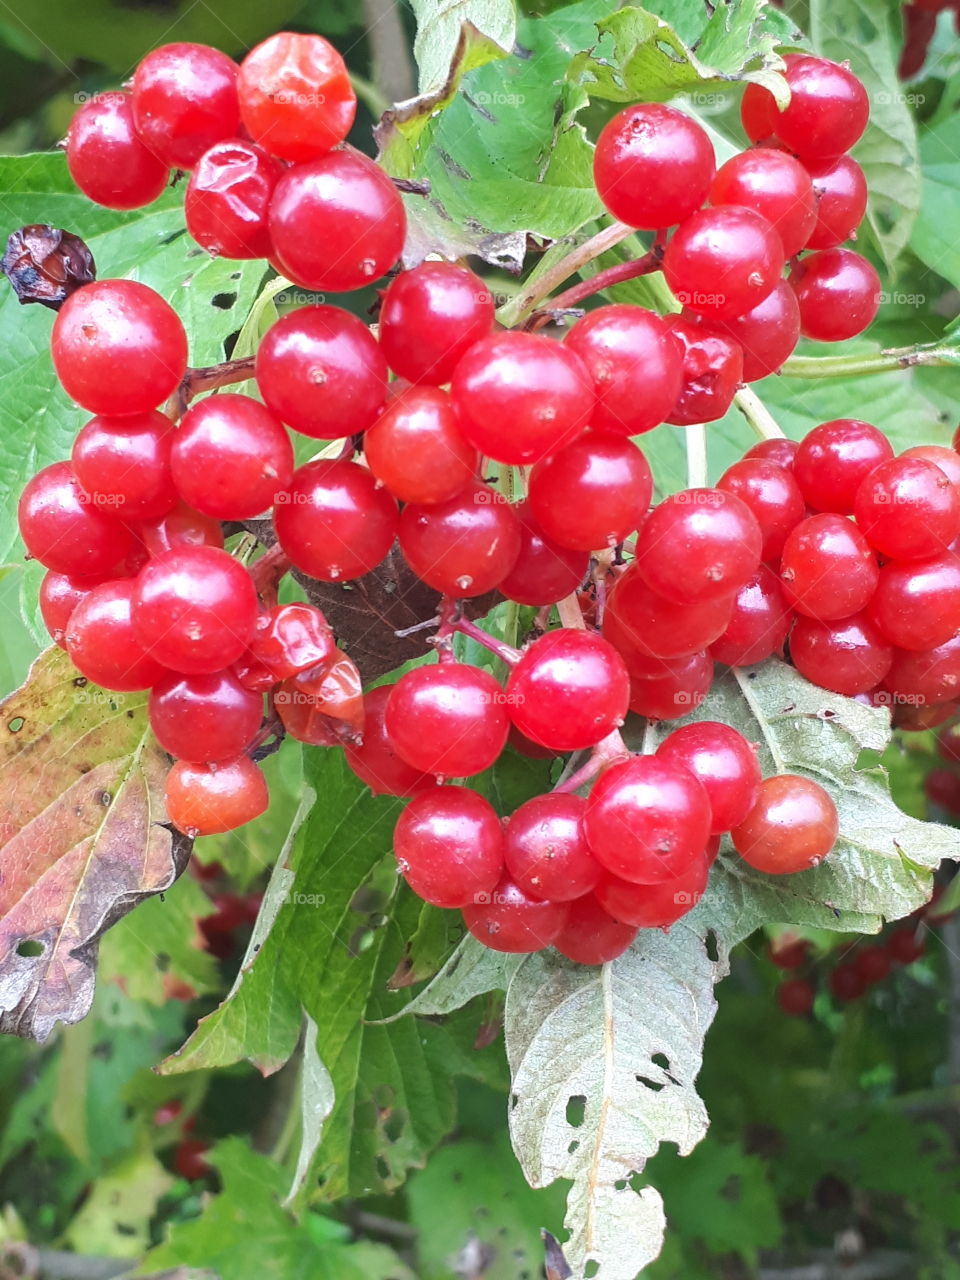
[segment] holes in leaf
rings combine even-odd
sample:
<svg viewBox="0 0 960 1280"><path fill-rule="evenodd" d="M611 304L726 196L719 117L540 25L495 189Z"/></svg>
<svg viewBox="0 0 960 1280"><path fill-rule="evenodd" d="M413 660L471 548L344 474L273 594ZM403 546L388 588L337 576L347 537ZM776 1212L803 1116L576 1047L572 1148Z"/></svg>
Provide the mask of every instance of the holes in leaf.
<svg viewBox="0 0 960 1280"><path fill-rule="evenodd" d="M23 717L17 716L10 720L7 727L10 733L18 733L23 728L25 721Z"/></svg>
<svg viewBox="0 0 960 1280"><path fill-rule="evenodd" d="M25 939L18 944L16 950L16 954L21 957L28 958L34 958L43 954L45 948L43 943L34 939Z"/></svg>
<svg viewBox="0 0 960 1280"><path fill-rule="evenodd" d="M211 305L222 310L227 311L233 308L237 301L238 295L236 291L232 292L223 292L215 294L211 299Z"/></svg>
<svg viewBox="0 0 960 1280"><path fill-rule="evenodd" d="M510 1109L513 1110L516 1108L519 1102L519 1098L516 1093L512 1093L510 1097Z"/></svg>
<svg viewBox="0 0 960 1280"><path fill-rule="evenodd" d="M637 1074L636 1078L637 1082L654 1092L659 1092L665 1087L665 1083L660 1081L655 1081Z"/></svg>
<svg viewBox="0 0 960 1280"><path fill-rule="evenodd" d="M574 1140L567 1146L568 1154L574 1154L579 1149L580 1145L579 1140Z"/></svg>
<svg viewBox="0 0 960 1280"><path fill-rule="evenodd" d="M705 947L709 960L713 963L718 962L720 953L717 935L713 930L708 930L705 940Z"/></svg>
<svg viewBox="0 0 960 1280"><path fill-rule="evenodd" d="M382 1156L378 1156L376 1160L376 1166L378 1174L382 1181L387 1182L391 1179L391 1170L389 1164Z"/></svg>
<svg viewBox="0 0 960 1280"><path fill-rule="evenodd" d="M591 1280L599 1274L600 1270L600 1263L594 1260L590 1260L585 1266L584 1271L585 1280Z"/></svg>
<svg viewBox="0 0 960 1280"><path fill-rule="evenodd" d="M566 1118L567 1122L571 1127L576 1128L582 1127L585 1117L586 1097L583 1095L574 1095L568 1098L566 1109Z"/></svg>
<svg viewBox="0 0 960 1280"><path fill-rule="evenodd" d="M662 1053L658 1053L652 1055L651 1060L653 1064L660 1067L665 1071L669 1071L670 1065L669 1059Z"/></svg>
<svg viewBox="0 0 960 1280"><path fill-rule="evenodd" d="M387 1117L382 1130L390 1143L396 1143L403 1135L406 1125L407 1116L405 1111L401 1110L397 1110L390 1113Z"/></svg>

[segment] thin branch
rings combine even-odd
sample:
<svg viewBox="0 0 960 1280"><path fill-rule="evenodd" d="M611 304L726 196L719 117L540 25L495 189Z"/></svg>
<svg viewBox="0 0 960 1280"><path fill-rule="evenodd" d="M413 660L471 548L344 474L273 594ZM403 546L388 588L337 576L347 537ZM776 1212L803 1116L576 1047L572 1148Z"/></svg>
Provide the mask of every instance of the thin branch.
<svg viewBox="0 0 960 1280"><path fill-rule="evenodd" d="M618 222L614 222L570 251L514 297L509 304L508 310L511 323L522 320L569 278L577 273L586 265L634 234L635 229Z"/></svg>
<svg viewBox="0 0 960 1280"><path fill-rule="evenodd" d="M784 438L785 434L766 407L750 386L744 386L735 394L734 403L761 439L775 439Z"/></svg>
<svg viewBox="0 0 960 1280"><path fill-rule="evenodd" d="M571 310L584 300L612 286L655 272L661 268L664 248L658 244L640 258L611 266L569 288L550 300L548 305L532 313L523 327L533 331L547 323L559 313Z"/></svg>
<svg viewBox="0 0 960 1280"><path fill-rule="evenodd" d="M706 429L704 424L691 424L685 428L685 439L687 458L687 482L689 488L702 488L707 486L708 468Z"/></svg>
<svg viewBox="0 0 960 1280"><path fill-rule="evenodd" d="M780 371L784 376L810 379L843 378L874 374L921 366L955 366L960 363L960 349L940 344L922 344L910 347L886 349L874 355L856 355L817 357L794 356L787 360Z"/></svg>

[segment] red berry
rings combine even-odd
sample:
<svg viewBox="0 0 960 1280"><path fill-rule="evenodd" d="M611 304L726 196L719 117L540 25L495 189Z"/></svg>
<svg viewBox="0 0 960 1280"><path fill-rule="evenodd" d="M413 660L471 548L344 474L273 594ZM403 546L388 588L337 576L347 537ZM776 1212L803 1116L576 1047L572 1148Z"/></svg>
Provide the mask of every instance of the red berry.
<svg viewBox="0 0 960 1280"><path fill-rule="evenodd" d="M66 649L78 670L95 684L114 691L133 691L147 689L167 673L166 669L148 653L135 634L132 622L132 602L135 586L133 579L107 581L89 592L73 611L66 629Z"/></svg>
<svg viewBox="0 0 960 1280"><path fill-rule="evenodd" d="M883 946L873 944L860 947L856 954L854 962L857 970L866 984L871 985L881 983L889 976L892 966L891 958Z"/></svg>
<svg viewBox="0 0 960 1280"><path fill-rule="evenodd" d="M903 927L893 931L888 937L886 945L892 960L899 964L910 965L923 956L925 948L923 942L911 927Z"/></svg>
<svg viewBox="0 0 960 1280"><path fill-rule="evenodd" d="M929 650L946 644L960 629L960 559L951 551L925 561L886 564L879 572L879 582L869 608L869 615L889 642L900 649Z"/></svg>
<svg viewBox="0 0 960 1280"><path fill-rule="evenodd" d="M172 672L156 681L149 700L150 724L162 748L176 758L194 763L225 763L238 757L250 747L261 725L263 697L242 687L230 670L207 675L182 675Z"/></svg>
<svg viewBox="0 0 960 1280"><path fill-rule="evenodd" d="M339 308L320 305L301 308L280 318L266 333L257 351L255 375L260 392L268 407L286 424L310 437L325 439L341 438L362 432L373 424L385 404L387 385L387 366L378 345L359 318Z"/></svg>
<svg viewBox="0 0 960 1280"><path fill-rule="evenodd" d="M701 600L693 604L682 605L669 600L653 591L642 578L636 565L631 565L618 581L608 600L604 616L604 634L616 636L616 643L646 657L675 658L685 657L704 649L720 636L729 622L733 603L730 597Z"/></svg>
<svg viewBox="0 0 960 1280"><path fill-rule="evenodd" d="M778 371L796 347L800 334L800 312L795 293L788 282L779 280L772 292L761 302L740 316L725 320L718 317L711 317L703 322L712 329L736 343L743 352L743 382L753 382Z"/></svg>
<svg viewBox="0 0 960 1280"><path fill-rule="evenodd" d="M856 494L862 482L873 469L894 456L893 448L886 436L871 424L854 419L837 419L822 424L814 428L795 449L794 475L808 505L814 510L846 515L853 514Z"/></svg>
<svg viewBox="0 0 960 1280"><path fill-rule="evenodd" d="M364 698L365 714L362 741L345 745L345 759L350 768L375 794L410 797L436 786L436 778L410 766L397 753L385 726L385 708L394 685L383 685L371 690Z"/></svg>
<svg viewBox="0 0 960 1280"><path fill-rule="evenodd" d="M790 657L795 667L809 680L823 688L851 697L872 690L883 681L890 669L894 652L878 629L866 614L861 613L838 621L822 621L808 617L798 616L790 636Z"/></svg>
<svg viewBox="0 0 960 1280"><path fill-rule="evenodd" d="M448 392L432 386L407 386L391 399L380 416L365 433L363 444L366 463L377 478L400 501L427 504L446 501L456 496L475 479L478 462L477 452L464 436Z"/></svg>
<svg viewBox="0 0 960 1280"><path fill-rule="evenodd" d="M822 58L806 55L788 56L785 76L791 94L788 106L780 111L770 91L758 84L749 84L743 98L741 113L744 128L751 140L759 141L774 135L801 158L819 160L837 157L851 148L864 132L869 118L869 99L863 84L847 67Z"/></svg>
<svg viewBox="0 0 960 1280"><path fill-rule="evenodd" d="M614 961L629 948L636 936L637 929L616 920L605 911L593 894L587 894L570 903L566 923L554 941L555 948L568 959L583 965L599 965Z"/></svg>
<svg viewBox="0 0 960 1280"><path fill-rule="evenodd" d="M276 681L329 664L337 652L333 634L322 613L311 605L295 602L276 606L259 616L247 656L267 667Z"/></svg>
<svg viewBox="0 0 960 1280"><path fill-rule="evenodd" d="M815 999L815 991L812 985L808 980L800 978L786 980L778 985L776 996L778 1004L782 1011L789 1016L803 1017L807 1015L812 1011Z"/></svg>
<svg viewBox="0 0 960 1280"><path fill-rule="evenodd" d="M642 884L656 884L679 877L695 859L703 857L711 827L710 802L704 786L688 770L674 762L651 756L636 756L609 766L596 781L587 800L584 828L589 847L606 869L619 878Z"/></svg>
<svg viewBox="0 0 960 1280"><path fill-rule="evenodd" d="M646 432L663 422L676 403L682 387L683 371L683 346L664 318L637 306L612 304L594 309L574 324L565 340L565 346L579 356L592 378L597 398L590 424L594 431L630 437Z"/></svg>
<svg viewBox="0 0 960 1280"><path fill-rule="evenodd" d="M276 184L270 206L268 223L275 264L289 278L306 289L335 292L352 291L381 278L400 258L406 231L406 217L402 201L390 178L370 158L352 150L338 150L289 169Z"/></svg>
<svg viewBox="0 0 960 1280"><path fill-rule="evenodd" d="M755 148L736 154L725 162L717 172L708 197L713 206L734 205L750 208L768 221L780 236L786 257L792 257L805 247L816 224L816 205L810 176L800 162L785 152L770 148Z"/></svg>
<svg viewBox="0 0 960 1280"><path fill-rule="evenodd" d="M268 225L268 212L274 189L284 170L280 163L255 144L241 139L232 138L215 144L198 161L187 186L184 205L187 228L191 236L213 256L242 260L269 257L272 251Z"/></svg>
<svg viewBox="0 0 960 1280"><path fill-rule="evenodd" d="M244 395L220 392L192 405L184 415L174 441L171 456L172 477L182 499L199 512L224 520L240 521L262 513L283 497L292 482L294 463L293 447L281 421L260 402Z"/></svg>
<svg viewBox="0 0 960 1280"><path fill-rule="evenodd" d="M761 772L756 746L748 741L735 729L716 721L702 721L676 729L665 738L656 752L658 758L683 767L699 780L707 793L712 813L711 835L731 830L743 820L756 802L761 781Z"/></svg>
<svg viewBox="0 0 960 1280"><path fill-rule="evenodd" d="M267 783L261 770L248 756L242 755L234 760L213 765L177 761L166 778L165 801L169 819L179 830L191 836L212 835L234 830L264 813L269 803Z"/></svg>
<svg viewBox="0 0 960 1280"><path fill-rule="evenodd" d="M400 816L394 834L394 849L399 869L416 894L433 905L448 908L463 907L482 902L492 894L501 879L503 868L503 838L500 821L491 805L476 792L457 786L444 786L416 796Z"/></svg>
<svg viewBox="0 0 960 1280"><path fill-rule="evenodd" d="M463 908L463 918L469 932L485 946L499 952L524 954L539 951L549 946L560 933L566 922L569 908L566 903L539 900L530 896L509 879L503 879L491 895L485 895Z"/></svg>
<svg viewBox="0 0 960 1280"><path fill-rule="evenodd" d="M880 464L863 480L856 494L854 512L857 523L871 545L883 556L898 560L925 559L939 554L947 549L960 532L960 494L943 471L933 463L923 459L900 457Z"/></svg>
<svg viewBox="0 0 960 1280"><path fill-rule="evenodd" d="M755 307L771 293L779 280L785 259L783 246L775 229L759 213L731 204L699 211L682 223L668 243L663 262L664 275L672 291L684 306L699 314L729 318L741 315Z"/></svg>
<svg viewBox="0 0 960 1280"><path fill-rule="evenodd" d="M941 469L953 485L960 488L960 457L955 450L944 446L932 445L917 445L904 450L900 456L902 458L918 458L933 463Z"/></svg>
<svg viewBox="0 0 960 1280"><path fill-rule="evenodd" d="M863 332L873 321L879 308L881 292L879 276L869 261L851 250L837 248L815 252L800 259L791 271L790 282L795 291L800 311L802 335L818 341L830 342L847 340Z"/></svg>
<svg viewBox="0 0 960 1280"><path fill-rule="evenodd" d="M759 458L771 462L788 470L792 468L799 446L797 442L781 437L763 439L746 451L744 458Z"/></svg>
<svg viewBox="0 0 960 1280"><path fill-rule="evenodd" d="M811 177L816 209L816 224L807 241L807 248L819 250L834 248L853 237L866 212L868 189L863 171L859 164L848 155L842 155L837 158L824 161L807 161L806 166Z"/></svg>
<svg viewBox="0 0 960 1280"><path fill-rule="evenodd" d="M641 103L625 108L609 121L598 138L594 161L594 179L598 193L608 211L616 218L640 229L661 229L681 222L697 210L706 198L716 168L712 145L705 131L687 115L671 107L656 103Z"/></svg>
<svg viewBox="0 0 960 1280"><path fill-rule="evenodd" d="M728 623L723 633L710 644L710 654L715 661L730 666L749 666L781 652L793 620L793 614L778 577L765 566L761 565L756 575L736 595Z"/></svg>
<svg viewBox="0 0 960 1280"><path fill-rule="evenodd" d="M781 582L787 599L799 613L822 620L847 618L863 609L870 601L877 587L879 572L874 552L854 524L846 518L830 514L819 514L808 518L797 525L786 540L781 561Z"/></svg>
<svg viewBox="0 0 960 1280"><path fill-rule="evenodd" d="M613 547L637 529L648 509L653 487L651 471L644 453L630 441L590 432L536 465L529 477L529 503L531 512L546 535L560 546L585 551Z"/></svg>
<svg viewBox="0 0 960 1280"><path fill-rule="evenodd" d="M386 710L385 723L388 737L401 758L420 771L452 777L472 776L490 767L505 747L509 728L505 694L498 682L485 670L463 663L446 662L433 666L420 667L405 673L394 686Z"/></svg>
<svg viewBox="0 0 960 1280"><path fill-rule="evenodd" d="M19 500L18 515L20 533L29 555L56 572L78 577L106 577L114 574L133 547L130 533L124 525L101 512L83 491L69 464L60 461L44 468L27 483Z"/></svg>
<svg viewBox="0 0 960 1280"><path fill-rule="evenodd" d="M149 204L159 197L166 186L169 175L168 167L142 142L135 129L130 94L117 91L95 95L76 112L71 122L66 147L67 164L72 178L82 192L97 204L113 209L128 210Z"/></svg>
<svg viewBox="0 0 960 1280"><path fill-rule="evenodd" d="M180 502L171 512L153 520L141 522L137 527L147 554L153 557L177 547L187 545L196 546L205 545L222 549L224 541L220 521L195 511Z"/></svg>
<svg viewBox="0 0 960 1280"><path fill-rule="evenodd" d="M625 645L624 658L630 672L630 710L638 715L657 720L670 720L684 717L703 703L713 684L714 661L704 650L682 658L670 659L640 658ZM642 664L646 664L646 670L636 670Z"/></svg>
<svg viewBox="0 0 960 1280"><path fill-rule="evenodd" d="M744 357L742 348L733 339L700 324L690 317L675 316L670 319L671 328L684 346L682 386L676 403L666 418L672 424L682 426L713 421L723 417L729 409L738 388L744 379Z"/></svg>
<svg viewBox="0 0 960 1280"><path fill-rule="evenodd" d="M379 319L379 335L381 347L391 369L400 377L415 383L442 385L449 382L459 361L473 345L491 333L494 321L494 301L484 282L471 271L454 263L429 261L396 276L384 293Z"/></svg>
<svg viewBox="0 0 960 1280"><path fill-rule="evenodd" d="M133 77L132 106L137 133L146 146L169 168L191 169L209 147L236 134L239 121L237 90L238 66L227 55L208 45L174 42L152 50L140 62Z"/></svg>
<svg viewBox="0 0 960 1280"><path fill-rule="evenodd" d="M178 497L171 473L170 456L175 433L173 424L168 417L155 410L144 414L115 418L95 417L84 425L74 443L71 460L73 470L81 487L97 507L114 516L132 520L157 518L170 512L177 505Z"/></svg>
<svg viewBox="0 0 960 1280"><path fill-rule="evenodd" d="M322 156L344 139L355 118L356 99L345 64L339 52L321 35L280 32L259 43L242 61L237 85L242 122L252 138L272 154L299 164Z"/></svg>
<svg viewBox="0 0 960 1280"><path fill-rule="evenodd" d="M179 546L152 559L138 576L133 599L133 622L135 634L156 660L175 671L196 674L214 673L241 657L252 637L257 616L257 595L248 571L224 550L208 546Z"/></svg>
<svg viewBox="0 0 960 1280"><path fill-rule="evenodd" d="M521 544L520 524L513 508L500 494L478 482L447 502L430 505L407 504L401 515L399 533L400 548L407 562L419 578L441 593L456 597L481 596L499 585L516 563Z"/></svg>
<svg viewBox="0 0 960 1280"><path fill-rule="evenodd" d="M174 393L185 373L187 364L187 339L180 319L160 295L138 281L107 279L85 285L69 296L57 315L51 338L51 351L56 372L67 394L84 408L96 414L111 416L148 413Z"/></svg>
<svg viewBox="0 0 960 1280"><path fill-rule="evenodd" d="M605 873L593 892L599 903L613 918L633 927L665 929L693 910L705 893L709 876L711 862L705 855L691 860L690 864L676 877L658 884L638 884L623 880Z"/></svg>
<svg viewBox="0 0 960 1280"><path fill-rule="evenodd" d="M867 984L853 962L839 963L831 972L829 981L832 994L839 1002L850 1002L860 998L864 994Z"/></svg>
<svg viewBox="0 0 960 1280"><path fill-rule="evenodd" d="M205 1157L205 1152L209 1150L209 1143L199 1139L185 1138L176 1147L174 1155L174 1166L178 1174L189 1180L199 1180L208 1177L212 1170L209 1162Z"/></svg>
<svg viewBox="0 0 960 1280"><path fill-rule="evenodd" d="M66 648L65 633L73 612L98 585L96 579L77 579L51 570L45 574L39 589L39 606L44 623L51 637L59 647Z"/></svg>
<svg viewBox="0 0 960 1280"><path fill-rule="evenodd" d="M554 902L566 902L582 896L594 888L600 875L600 867L586 843L582 825L585 802L578 794L551 793L535 797L519 807L510 818L505 827L505 859L508 872L517 886L531 897Z"/></svg>
<svg viewBox="0 0 960 1280"><path fill-rule="evenodd" d="M762 544L761 529L750 508L734 494L717 489L697 488L684 490L669 497L654 509L641 528L637 541L635 564L638 572L650 588L667 599L690 605L722 598L728 599L752 578L759 566Z"/></svg>
<svg viewBox="0 0 960 1280"><path fill-rule="evenodd" d="M747 816L731 833L734 846L743 859L758 871L779 875L807 870L820 864L835 845L839 829L836 807L830 796L820 785L805 777L783 774L765 779L761 784L757 802Z"/></svg>
<svg viewBox="0 0 960 1280"><path fill-rule="evenodd" d="M749 508L759 525L763 541L761 551L762 561L778 564L786 540L791 531L805 517L806 507L803 496L791 472L772 462L759 458L747 457L729 467L716 485L719 490L736 496Z"/></svg>
<svg viewBox="0 0 960 1280"><path fill-rule="evenodd" d="M625 719L629 698L629 678L622 659L613 645L596 633L562 627L543 635L529 645L509 675L506 696L510 717L522 734L531 740L558 752L590 747L609 735Z"/></svg>
<svg viewBox="0 0 960 1280"><path fill-rule="evenodd" d="M273 513L274 527L281 546L297 568L312 577L331 582L347 581L360 577L376 567L388 553L397 533L398 517L396 500L383 488L379 487L370 471L353 462L319 459L297 469L284 502L278 501Z"/></svg>
<svg viewBox="0 0 960 1280"><path fill-rule="evenodd" d="M466 438L483 454L503 463L520 464L536 462L575 439L588 424L596 402L591 376L573 350L546 337L514 330L494 333L474 344L457 365L450 391Z"/></svg>
<svg viewBox="0 0 960 1280"><path fill-rule="evenodd" d="M589 567L589 555L585 550L576 551L561 546L549 538L541 529L532 514L529 502L522 502L515 507L521 530L521 548L513 568L499 585L499 589L506 598L525 605L542 606L560 601L578 588L586 577Z"/></svg>
<svg viewBox="0 0 960 1280"><path fill-rule="evenodd" d="M932 769L924 780L924 793L931 804L943 810L952 817L960 817L960 776L948 769Z"/></svg>
<svg viewBox="0 0 960 1280"><path fill-rule="evenodd" d="M811 953L811 947L808 940L794 937L788 934L782 936L771 943L768 949L768 956L772 963L782 970L789 971L800 969L808 963Z"/></svg>

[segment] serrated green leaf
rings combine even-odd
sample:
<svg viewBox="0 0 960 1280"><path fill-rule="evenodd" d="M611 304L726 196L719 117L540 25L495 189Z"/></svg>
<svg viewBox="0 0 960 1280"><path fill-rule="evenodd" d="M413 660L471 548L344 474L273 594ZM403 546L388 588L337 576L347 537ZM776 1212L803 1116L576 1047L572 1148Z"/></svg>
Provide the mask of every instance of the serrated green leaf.
<svg viewBox="0 0 960 1280"><path fill-rule="evenodd" d="M763 84L785 105L788 93L780 72L784 65L776 46L800 35L785 18L767 5L767 0L719 0L704 24L704 9L700 4L680 3L664 7L669 11L661 16L642 8L624 7L599 22L601 39L596 51L576 59L571 74L581 80L590 95L618 102L665 101L681 93L691 93L703 87L745 81Z"/></svg>
<svg viewBox="0 0 960 1280"><path fill-rule="evenodd" d="M82 1254L105 1255L112 1258L137 1259L148 1246L150 1239L150 1225L160 1199L172 1185L173 1179L150 1151L132 1153L94 1182L89 1195L66 1229L65 1240L71 1249Z"/></svg>
<svg viewBox="0 0 960 1280"><path fill-rule="evenodd" d="M164 1268L187 1264L208 1267L228 1280L287 1280L301 1276L316 1280L414 1280L413 1275L390 1248L370 1243L347 1243L330 1234L311 1231L309 1222L299 1223L278 1204L283 1188L283 1171L267 1157L254 1153L241 1139L232 1138L218 1144L208 1157L221 1173L223 1192L208 1199L201 1217L172 1225L168 1240L147 1254L135 1274L144 1276Z"/></svg>
<svg viewBox="0 0 960 1280"><path fill-rule="evenodd" d="M866 229L890 271L908 242L920 204L920 174L917 132L907 95L896 74L901 46L901 6L893 0L812 0L810 8L810 30L816 52L839 62L848 61L867 89L870 101L870 123L852 155L863 167L870 193Z"/></svg>
<svg viewBox="0 0 960 1280"><path fill-rule="evenodd" d="M0 193L3 211L2 238L21 225L37 221L39 209L46 221L82 236L94 254L99 278L120 277L136 278L156 289L177 310L189 334L191 363L199 367L222 359L224 338L238 329L253 302L265 269L263 263L213 259L197 247L186 234L180 192L169 192L145 209L122 214L95 206L74 187L61 154L0 157ZM32 475L43 466L69 456L74 437L89 415L72 403L59 388L48 350L54 316L46 307L21 305L5 281L1 283L0 308L0 482L8 493L18 494ZM0 564L17 563L23 555L17 534L15 502L7 502L0 513Z"/></svg>

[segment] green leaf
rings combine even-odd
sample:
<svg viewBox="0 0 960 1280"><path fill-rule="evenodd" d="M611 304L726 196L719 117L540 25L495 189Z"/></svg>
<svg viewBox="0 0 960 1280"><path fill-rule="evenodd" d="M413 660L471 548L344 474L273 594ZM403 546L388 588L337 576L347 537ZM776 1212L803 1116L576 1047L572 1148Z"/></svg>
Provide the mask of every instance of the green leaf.
<svg viewBox="0 0 960 1280"><path fill-rule="evenodd" d="M322 1136L323 1126L333 1107L335 1099L333 1082L317 1051L317 1026L308 1016L305 1020L300 1087L301 1127L300 1149L292 1184L285 1200L287 1204L294 1200L305 1183Z"/></svg>
<svg viewBox="0 0 960 1280"><path fill-rule="evenodd" d="M535 1192L525 1183L504 1132L491 1142L461 1141L435 1152L426 1169L412 1176L407 1191L411 1223L418 1233L419 1274L423 1280L448 1280L456 1274L468 1249L481 1249L485 1260L484 1280L517 1280L518 1275L539 1276L544 1252L539 1229L543 1225L557 1229L563 1213L563 1195L561 1187Z"/></svg>
<svg viewBox="0 0 960 1280"><path fill-rule="evenodd" d="M0 189L3 193L3 238L20 225L37 221L38 208L48 222L82 235L94 254L99 278L126 277L138 279L154 288L177 310L188 332L191 362L198 367L223 359L225 337L237 330L253 302L265 269L263 263L210 258L186 236L180 193L171 191L148 208L121 214L95 206L74 187L61 154L0 157ZM39 305L22 306L4 281L0 297L0 381L4 392L0 405L0 476L7 491L17 495L37 469L69 456L74 437L88 415L69 401L57 383L49 353L53 313ZM17 562L22 555L17 532L15 502L7 502L0 513L0 565Z"/></svg>
<svg viewBox="0 0 960 1280"><path fill-rule="evenodd" d="M232 1138L217 1145L208 1157L221 1173L223 1192L207 1200L201 1217L172 1225L168 1240L147 1254L136 1274L141 1275L186 1264L206 1267L231 1280L287 1280L301 1276L316 1280L415 1280L412 1274L393 1251L384 1246L367 1243L347 1243L331 1233L312 1232L309 1220L301 1225L278 1204L283 1188L283 1172L267 1157L256 1154L240 1139Z"/></svg>
<svg viewBox="0 0 960 1280"><path fill-rule="evenodd" d="M405 255L411 263L432 252L456 258L473 252L496 264L518 272L523 261L528 233L553 240L573 233L602 212L592 179L592 150L572 115L584 102L583 93L565 79L572 53L594 46L597 36L596 23L609 10L603 0L585 0L538 19L522 18L516 38L522 53L490 63L490 42L467 27L443 90L387 114L378 133L381 163L395 176L430 181L430 195L406 197L410 228Z"/></svg>
<svg viewBox="0 0 960 1280"><path fill-rule="evenodd" d="M811 34L816 52L839 62L848 61L856 74L863 80L870 99L870 123L852 154L863 167L870 193L866 227L889 271L908 242L920 204L920 174L916 124L905 93L897 76L897 64L902 43L900 5L893 0L812 0L810 11Z"/></svg>
<svg viewBox="0 0 960 1280"><path fill-rule="evenodd" d="M121 984L130 997L160 1006L175 993L180 998L191 998L217 989L217 968L215 960L203 947L203 938L197 925L198 919L211 912L210 900L194 878L182 875L169 890L145 901L138 910L125 917L106 933L100 948L100 979Z"/></svg>
<svg viewBox="0 0 960 1280"><path fill-rule="evenodd" d="M920 213L910 239L910 247L926 265L949 281L956 288L960 288L960 245L953 230L956 211L960 197L960 168L956 159L960 151L960 115L953 113L923 132L920 143L923 183Z"/></svg>
<svg viewBox="0 0 960 1280"><path fill-rule="evenodd" d="M66 1229L65 1240L72 1250L82 1254L105 1255L112 1258L135 1259L149 1246L151 1222L159 1201L174 1181L152 1153L144 1151L131 1154L94 1182L89 1195Z"/></svg>
<svg viewBox="0 0 960 1280"><path fill-rule="evenodd" d="M784 65L776 46L801 38L797 30L763 0L719 0L705 25L703 5L683 1L663 7L669 11L663 16L635 7L621 8L598 23L601 39L596 51L575 59L571 75L580 79L590 95L618 102L661 101L708 86L719 86L740 81L763 83L784 105L788 98L781 72Z"/></svg>
<svg viewBox="0 0 960 1280"><path fill-rule="evenodd" d="M503 55L512 49L516 35L516 14L513 0L430 0L410 0L418 24L414 52L419 70L419 86L421 95L437 94L448 86L452 67L456 67L461 56L465 39L475 39L474 33L483 37L491 59ZM468 23L473 29L468 38L465 28Z"/></svg>

